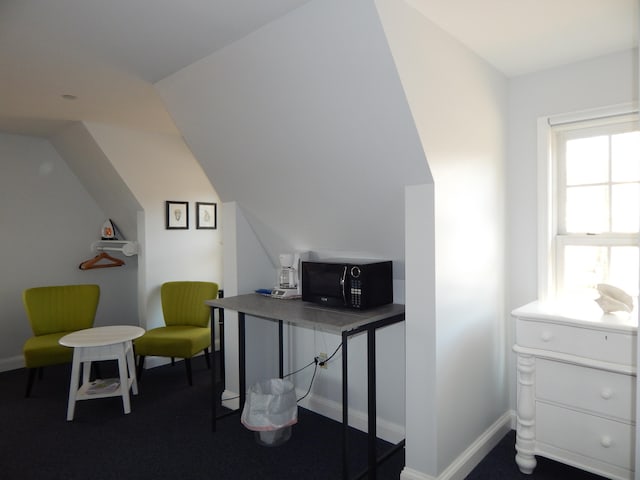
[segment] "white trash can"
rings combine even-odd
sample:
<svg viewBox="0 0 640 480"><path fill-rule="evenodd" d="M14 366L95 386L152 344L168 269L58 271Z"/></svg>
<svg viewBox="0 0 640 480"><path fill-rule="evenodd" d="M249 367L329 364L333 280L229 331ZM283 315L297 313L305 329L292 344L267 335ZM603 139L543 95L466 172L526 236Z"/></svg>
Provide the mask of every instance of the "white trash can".
<svg viewBox="0 0 640 480"><path fill-rule="evenodd" d="M256 441L261 445L270 447L282 445L291 437L291 426L297 423L297 402L294 385L287 380L277 378L258 382L248 389L245 403L241 417L242 424L248 429L255 432Z"/></svg>

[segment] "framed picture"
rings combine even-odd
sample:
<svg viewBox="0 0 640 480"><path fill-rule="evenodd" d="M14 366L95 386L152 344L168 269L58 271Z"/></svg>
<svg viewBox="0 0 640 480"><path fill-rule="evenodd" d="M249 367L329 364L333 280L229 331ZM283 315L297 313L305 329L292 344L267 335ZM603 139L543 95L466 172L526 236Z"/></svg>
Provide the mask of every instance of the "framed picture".
<svg viewBox="0 0 640 480"><path fill-rule="evenodd" d="M189 219L188 202L174 201L166 201L166 229L189 229Z"/></svg>
<svg viewBox="0 0 640 480"><path fill-rule="evenodd" d="M196 229L217 229L217 203L196 202Z"/></svg>

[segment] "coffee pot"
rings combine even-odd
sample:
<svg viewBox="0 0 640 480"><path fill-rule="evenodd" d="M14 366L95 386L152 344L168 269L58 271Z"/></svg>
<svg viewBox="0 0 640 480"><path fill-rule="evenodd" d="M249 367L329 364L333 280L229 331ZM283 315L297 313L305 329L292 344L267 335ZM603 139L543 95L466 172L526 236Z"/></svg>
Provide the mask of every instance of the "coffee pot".
<svg viewBox="0 0 640 480"><path fill-rule="evenodd" d="M300 259L299 254L280 254L279 257L280 266L278 273L277 286L272 291L271 295L275 297L288 298L300 296L300 293L298 287L298 266Z"/></svg>

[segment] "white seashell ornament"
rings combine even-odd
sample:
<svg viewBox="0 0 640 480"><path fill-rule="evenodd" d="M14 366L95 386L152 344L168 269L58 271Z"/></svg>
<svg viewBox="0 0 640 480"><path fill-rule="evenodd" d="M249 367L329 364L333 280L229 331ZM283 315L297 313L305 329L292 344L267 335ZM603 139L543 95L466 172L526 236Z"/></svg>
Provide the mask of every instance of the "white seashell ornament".
<svg viewBox="0 0 640 480"><path fill-rule="evenodd" d="M621 311L630 312L633 310L633 301L632 297L622 290L614 286L606 284L598 284L597 287L600 297L595 300L603 311L605 313L609 313Z"/></svg>

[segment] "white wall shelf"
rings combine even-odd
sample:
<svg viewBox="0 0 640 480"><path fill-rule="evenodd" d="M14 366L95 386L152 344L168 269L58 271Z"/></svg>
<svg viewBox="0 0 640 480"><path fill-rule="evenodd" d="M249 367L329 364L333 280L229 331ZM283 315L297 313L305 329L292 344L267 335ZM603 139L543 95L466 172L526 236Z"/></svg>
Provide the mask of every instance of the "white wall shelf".
<svg viewBox="0 0 640 480"><path fill-rule="evenodd" d="M138 243L134 241L116 240L102 240L91 243L91 252L111 251L123 253L126 256L133 256L139 253Z"/></svg>

